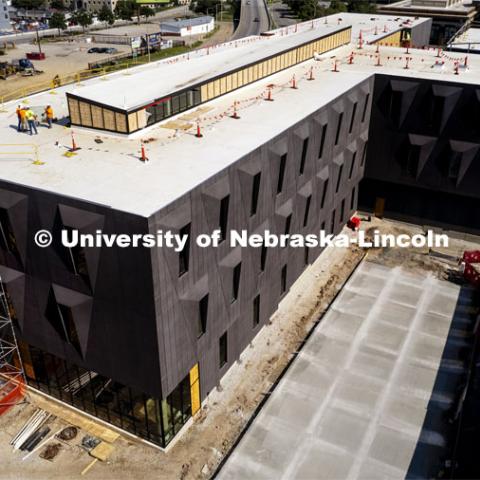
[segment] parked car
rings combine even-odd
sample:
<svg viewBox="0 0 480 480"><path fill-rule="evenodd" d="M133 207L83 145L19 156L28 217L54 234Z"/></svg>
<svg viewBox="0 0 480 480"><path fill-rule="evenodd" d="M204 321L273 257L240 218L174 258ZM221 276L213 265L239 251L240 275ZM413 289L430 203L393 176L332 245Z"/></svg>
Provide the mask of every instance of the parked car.
<svg viewBox="0 0 480 480"><path fill-rule="evenodd" d="M100 48L96 47L92 47L94 48L90 48L88 51L88 53L100 53Z"/></svg>
<svg viewBox="0 0 480 480"><path fill-rule="evenodd" d="M118 50L115 48L111 47L109 48L105 48L103 53L112 54L114 54L118 53Z"/></svg>

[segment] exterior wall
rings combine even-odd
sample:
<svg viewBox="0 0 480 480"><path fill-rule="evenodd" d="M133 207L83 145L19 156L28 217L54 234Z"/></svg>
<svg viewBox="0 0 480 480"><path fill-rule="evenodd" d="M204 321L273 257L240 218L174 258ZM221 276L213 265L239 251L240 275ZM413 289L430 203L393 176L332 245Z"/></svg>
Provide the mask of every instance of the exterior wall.
<svg viewBox="0 0 480 480"><path fill-rule="evenodd" d="M359 182L363 175L363 162L369 124L372 78L363 82L314 114L293 126L176 201L149 219L149 231L170 229L177 233L189 223L192 236L218 229L222 197L229 196L228 221L227 230L246 230L250 233L262 233L266 229L278 234L285 233L287 218L291 215L291 233L318 233L321 228L337 233L355 209ZM227 240L217 248L201 248L191 243L189 270L179 277L179 255L169 248L151 251L163 393L169 393L195 364L199 363L200 379L200 396L204 399L275 311L284 295L281 291L281 273L283 265L287 266L287 291L305 268L305 249L273 248L268 250L264 271L261 273L261 248L230 248ZM200 299L208 294L208 310L206 332L197 339L197 327ZM251 215L253 177L261 172L257 213ZM240 261L241 265L240 288L237 300L231 302L234 268ZM219 366L219 339L227 331L227 364ZM287 155L283 191L276 194L281 157ZM253 299L260 293L260 323L255 327ZM344 112L338 145L334 146L339 115ZM303 175L299 173L304 142L308 138ZM306 203L308 196L312 196L307 225L303 226ZM308 252L308 263L313 262L320 252L317 248ZM322 155L319 159L323 125L327 125ZM352 132L348 133L355 103L357 103ZM328 178L328 187L322 209L323 189ZM335 192L340 170L342 175L337 194ZM343 220L339 215L344 200ZM335 211L335 217L332 229L332 217Z"/></svg>
<svg viewBox="0 0 480 480"><path fill-rule="evenodd" d="M12 27L10 22L9 11L9 6L7 0L0 0L0 31L3 30L8 31L12 30Z"/></svg>
<svg viewBox="0 0 480 480"><path fill-rule="evenodd" d="M398 31L390 35L384 37L374 42L370 42L376 44L377 44L381 46L389 46L400 47L401 45L401 37L402 31Z"/></svg>
<svg viewBox="0 0 480 480"><path fill-rule="evenodd" d="M480 173L480 131L477 120L480 113L480 89L473 85L400 77L393 77L377 74L375 80L374 99L370 129L371 139L368 150L366 174L360 190L360 206L373 210L377 198L385 198L385 213L392 217L415 220L430 224L452 225L461 230L480 231L480 191L477 184Z"/></svg>
<svg viewBox="0 0 480 480"><path fill-rule="evenodd" d="M430 44L430 40L432 28L432 19L428 18L418 25L412 27L411 32L411 42L412 46L422 47Z"/></svg>
<svg viewBox="0 0 480 480"><path fill-rule="evenodd" d="M41 249L34 244L34 232L44 228L58 235L63 224L89 234L100 228L105 233L139 233L147 231L147 223L145 219L91 204L11 184L0 182L0 210L3 226L7 215L18 252L11 253L0 247L0 275L9 293L18 319L17 334L20 340L75 364L157 397L161 397L158 351L155 335L153 292L151 283L145 281L151 274L149 252L141 249L121 249L115 248L87 249L86 258L89 278L73 273L67 251L55 241L50 247ZM76 308L78 315L73 316L81 346L80 352L57 332L48 317L47 307L52 290L66 298Z"/></svg>

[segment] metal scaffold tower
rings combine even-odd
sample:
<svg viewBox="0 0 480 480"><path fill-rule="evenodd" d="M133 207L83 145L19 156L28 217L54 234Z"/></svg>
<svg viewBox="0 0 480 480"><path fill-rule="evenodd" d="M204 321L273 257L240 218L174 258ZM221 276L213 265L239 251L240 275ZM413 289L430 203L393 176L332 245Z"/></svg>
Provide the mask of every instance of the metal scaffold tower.
<svg viewBox="0 0 480 480"><path fill-rule="evenodd" d="M8 299L0 277L0 415L23 398L25 390L25 379L23 366L11 318Z"/></svg>

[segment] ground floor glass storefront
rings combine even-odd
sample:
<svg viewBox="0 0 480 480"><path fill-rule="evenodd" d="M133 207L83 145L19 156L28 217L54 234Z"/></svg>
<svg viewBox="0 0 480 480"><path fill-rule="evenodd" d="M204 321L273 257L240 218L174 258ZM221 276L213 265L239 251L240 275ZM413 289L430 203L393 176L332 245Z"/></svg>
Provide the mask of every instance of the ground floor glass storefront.
<svg viewBox="0 0 480 480"><path fill-rule="evenodd" d="M32 368L26 368L28 384L94 416L163 447L169 443L191 416L191 400L190 381L188 375L165 400L154 398L92 371L87 370L35 347L22 344L21 350L24 363Z"/></svg>

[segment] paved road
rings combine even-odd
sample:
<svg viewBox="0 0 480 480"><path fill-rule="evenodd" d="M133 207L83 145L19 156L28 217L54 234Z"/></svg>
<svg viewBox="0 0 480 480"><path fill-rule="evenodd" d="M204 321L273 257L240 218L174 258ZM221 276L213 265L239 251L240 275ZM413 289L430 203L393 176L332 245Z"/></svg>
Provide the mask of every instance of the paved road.
<svg viewBox="0 0 480 480"><path fill-rule="evenodd" d="M241 7L240 20L237 29L231 39L237 39L252 35L257 35L264 31L269 30L269 20L264 0L242 0ZM254 20L258 18L258 22Z"/></svg>
<svg viewBox="0 0 480 480"><path fill-rule="evenodd" d="M291 25L297 23L298 19L293 16L290 11L289 7L285 4L278 2L280 3L274 3L269 5L270 12L272 16L274 21L278 27L283 27Z"/></svg>
<svg viewBox="0 0 480 480"><path fill-rule="evenodd" d="M147 20L151 23L156 21L154 20L177 17L182 17L188 14L188 8L181 6L156 13L157 14ZM29 43L36 36L36 32L23 32L19 33L16 33L0 36L0 42L13 41L18 44L23 43ZM42 37L47 35L58 34L58 29L47 29L39 31L39 35ZM86 33L91 30L105 29L109 26L102 22L99 23L91 27ZM121 20L116 20L114 27L131 24L135 25L136 21L129 22ZM64 33L79 31L83 31L81 26L71 26ZM143 16L141 21L144 21Z"/></svg>

